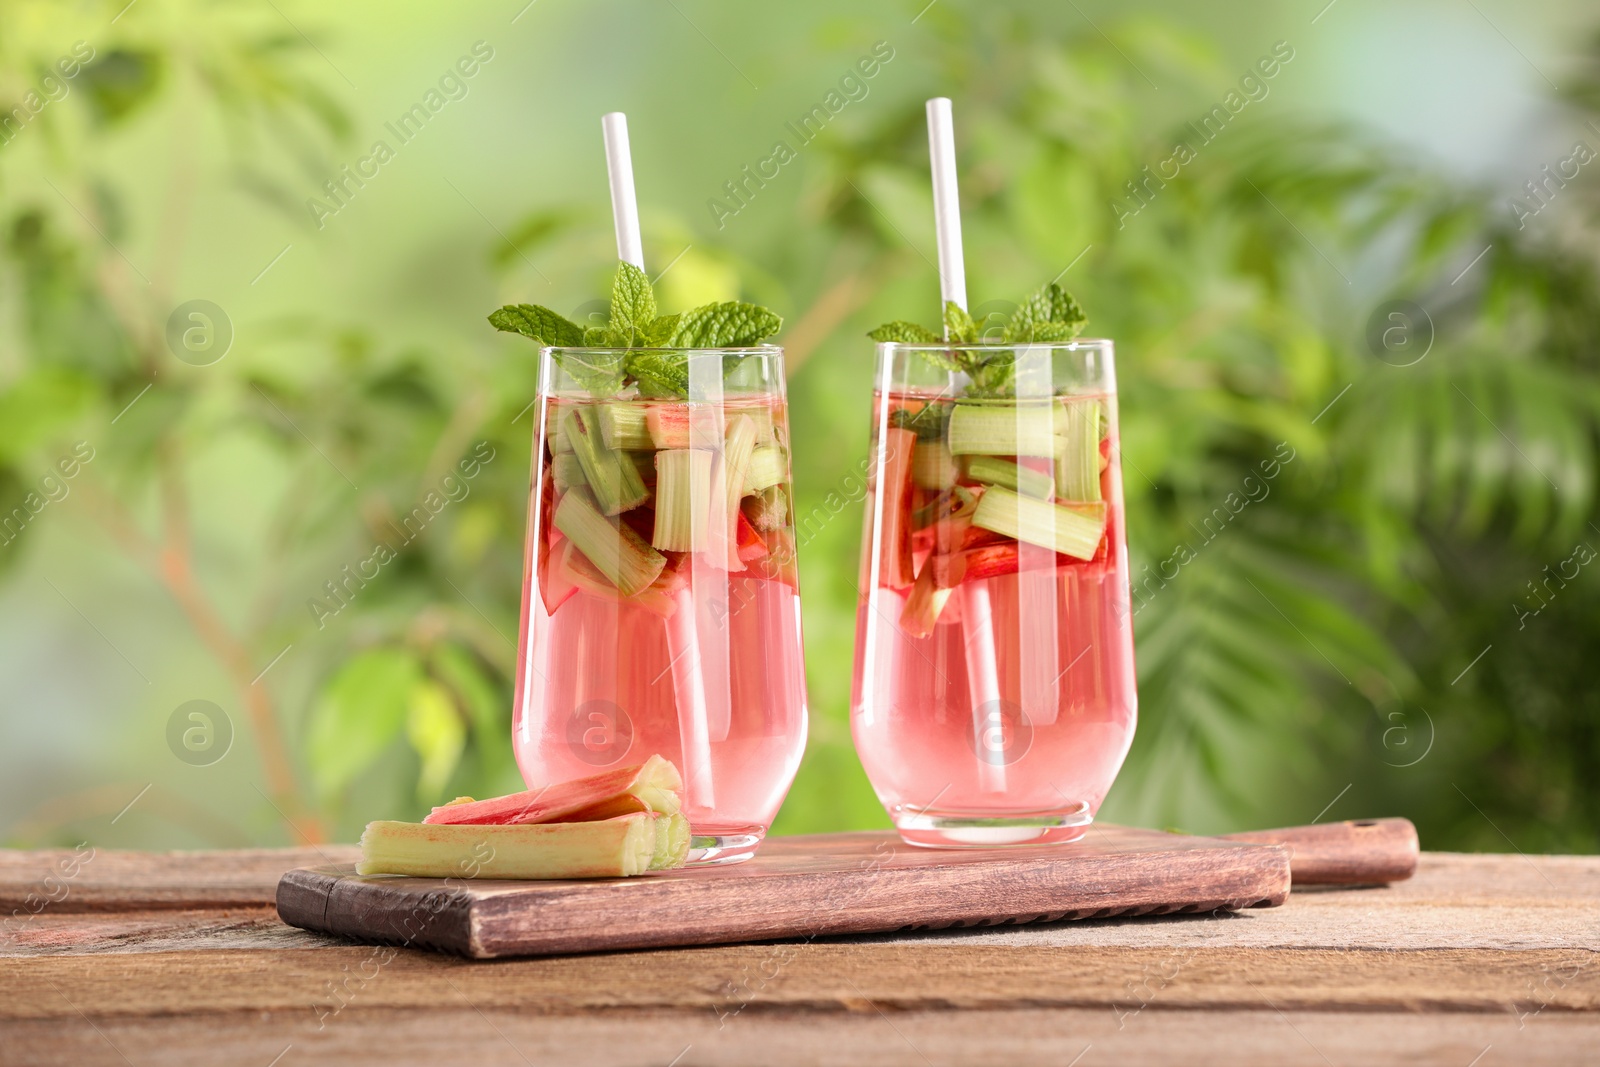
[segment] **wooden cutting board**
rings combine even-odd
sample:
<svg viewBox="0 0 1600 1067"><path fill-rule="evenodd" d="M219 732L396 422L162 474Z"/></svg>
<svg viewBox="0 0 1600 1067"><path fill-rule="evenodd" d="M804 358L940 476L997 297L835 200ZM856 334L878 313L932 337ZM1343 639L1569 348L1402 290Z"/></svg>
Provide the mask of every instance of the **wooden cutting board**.
<svg viewBox="0 0 1600 1067"><path fill-rule="evenodd" d="M769 838L754 858L738 865L660 872L631 879L531 882L357 876L351 867L302 868L285 873L278 886L277 909L290 925L361 940L425 947L476 958L545 955L860 933L1270 907L1284 903L1294 879L1327 884L1374 883L1410 878L1419 854L1415 828L1405 819L1384 819L1265 831L1232 838L1193 837L1098 823L1076 844L981 850L932 850L907 846L893 833L857 833Z"/></svg>
<svg viewBox="0 0 1600 1067"><path fill-rule="evenodd" d="M278 914L290 925L363 940L416 945L478 958L710 944L808 936L1264 907L1282 904L1290 889L1290 850L1278 845L1237 842L1102 825L1075 844L986 850L931 850L907 846L893 833L860 833L770 838L752 860L736 865L664 872L621 880L526 882L360 877L349 867L306 868L285 873L277 892Z"/></svg>

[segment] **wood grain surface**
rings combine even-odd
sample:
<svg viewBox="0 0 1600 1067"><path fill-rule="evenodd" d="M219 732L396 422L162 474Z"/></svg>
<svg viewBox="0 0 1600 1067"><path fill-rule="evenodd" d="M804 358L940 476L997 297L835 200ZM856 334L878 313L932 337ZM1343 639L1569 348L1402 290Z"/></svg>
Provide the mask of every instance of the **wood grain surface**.
<svg viewBox="0 0 1600 1067"><path fill-rule="evenodd" d="M1407 879L1414 874L1421 848L1415 826L1407 819L1390 818L1373 820L1359 820L1222 835L1224 840L1283 845L1290 850L1292 875L1295 886L1381 884Z"/></svg>
<svg viewBox="0 0 1600 1067"><path fill-rule="evenodd" d="M278 912L291 925L364 940L419 946L480 958L709 944L829 935L1234 909L1281 905L1289 890L1288 852L1277 846L1229 842L1106 825L1074 845L937 851L905 845L892 831L772 838L751 861L735 865L663 872L632 879L518 882L356 876L349 868L316 868L286 873L278 889Z"/></svg>
<svg viewBox="0 0 1600 1067"><path fill-rule="evenodd" d="M906 1064L1339 1064L1400 1062L1454 1067L1593 1062L1600 1040L1600 858L1423 854L1413 879L1382 888L1295 890L1283 907L1238 912L781 941L761 944L477 962L401 948L374 948L283 926L266 903L278 873L308 861L305 850L285 850L254 905L177 905L162 879L185 864L197 899L240 890L230 853L190 857L103 854L158 893L160 908L138 909L137 892L98 888L120 907L46 908L0 921L0 1061L8 1065L382 1065L415 1063L708 1065L761 1063ZM0 853L5 886L40 885L59 854ZM350 850L326 848L310 859L347 860Z"/></svg>

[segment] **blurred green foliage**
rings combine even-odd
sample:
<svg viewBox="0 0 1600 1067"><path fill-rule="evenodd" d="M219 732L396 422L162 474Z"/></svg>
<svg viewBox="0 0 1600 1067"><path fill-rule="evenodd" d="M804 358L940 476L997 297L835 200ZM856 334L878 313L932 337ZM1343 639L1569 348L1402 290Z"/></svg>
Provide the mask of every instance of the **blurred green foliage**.
<svg viewBox="0 0 1600 1067"><path fill-rule="evenodd" d="M1119 348L1124 476L1135 574L1142 724L1105 818L1205 831L1379 814L1412 816L1430 847L1594 850L1600 841L1600 712L1586 658L1600 643L1596 567L1571 568L1576 545L1600 545L1595 494L1600 336L1593 254L1549 229L1518 230L1502 199L1414 161L1356 129L1245 110L1209 139L1189 125L1242 83L1206 40L1150 19L1067 29L998 7L982 19L943 3L921 18L917 93L956 99L968 272L975 313L1057 276ZM523 346L486 347L483 313L553 272L571 272L579 291L610 269L602 188L586 202L536 195L473 253L502 276L501 291L462 294L448 347L396 344L376 324L295 316L255 324L248 346L211 367L176 360L167 338L175 263L196 173L179 151L165 188L145 188L108 164L107 141L140 135L144 115L169 113L223 149L229 186L305 226L304 196L356 152L341 76L310 38L271 13L197 1L96 25L95 56L0 146L4 358L0 365L0 503L10 515L79 439L98 450L73 481L70 515L93 552L129 559L230 690L262 803L235 820L247 839L352 835L368 817L414 815L445 796L517 789L508 738L535 368ZM654 228L649 262L672 265L659 285L672 307L744 295L786 313L799 513L821 507L866 454L871 325L890 319L933 320L937 305L923 114L916 96L864 105L804 148L792 221L727 248L706 216ZM776 830L796 832L886 824L849 745L848 706L860 516L850 507L801 548L813 741ZM5 3L0 106L23 101L83 33L83 13L52 5ZM1432 346L1415 363L1368 348L1368 317L1391 298L1427 308ZM41 531L24 529L0 548L0 564L19 582ZM1600 118L1600 58L1569 96L1576 118ZM1592 222L1594 202L1576 188L1553 207L1576 226ZM292 649L310 691L262 670ZM82 813L30 823L29 841L61 835ZM140 268L121 249L133 240L155 254ZM1190 147L1177 175L1146 177Z"/></svg>

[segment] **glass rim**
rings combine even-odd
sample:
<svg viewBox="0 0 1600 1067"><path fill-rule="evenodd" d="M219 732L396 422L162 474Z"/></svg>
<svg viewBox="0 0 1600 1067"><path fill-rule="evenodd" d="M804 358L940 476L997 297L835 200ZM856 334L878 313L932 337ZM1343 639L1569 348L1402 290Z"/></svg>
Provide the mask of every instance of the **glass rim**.
<svg viewBox="0 0 1600 1067"><path fill-rule="evenodd" d="M564 353L595 353L607 355L624 355L643 352L654 353L698 353L728 355L783 355L782 345L764 343L752 346L711 347L707 346L641 346L629 348L608 347L544 346L540 349L541 355Z"/></svg>
<svg viewBox="0 0 1600 1067"><path fill-rule="evenodd" d="M1059 350L1096 349L1114 347L1114 340L1107 338L1078 338L1068 341L964 342L909 342L887 341L875 342L879 351L1005 351L1023 347L1046 347Z"/></svg>

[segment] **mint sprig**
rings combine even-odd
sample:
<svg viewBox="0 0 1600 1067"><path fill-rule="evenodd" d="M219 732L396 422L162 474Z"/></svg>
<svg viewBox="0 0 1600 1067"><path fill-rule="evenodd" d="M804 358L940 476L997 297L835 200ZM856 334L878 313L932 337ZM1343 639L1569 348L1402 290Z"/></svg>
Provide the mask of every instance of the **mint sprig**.
<svg viewBox="0 0 1600 1067"><path fill-rule="evenodd" d="M1002 331L1002 344L1062 343L1077 338L1087 323L1087 317L1075 299L1053 282L1042 287L1019 306ZM966 373L970 380L966 395L983 398L1000 398L1014 395L1016 350L1003 348L989 353L931 348L922 349L920 355L941 369ZM982 340L980 327L965 309L950 301L944 307L944 335L917 324L899 320L882 325L868 334L873 341L932 346L944 341L956 344L978 344Z"/></svg>
<svg viewBox="0 0 1600 1067"><path fill-rule="evenodd" d="M538 305L522 304L505 306L489 315L489 322L500 331L518 333L533 339L542 346L577 347L583 345L584 329L554 311Z"/></svg>
<svg viewBox="0 0 1600 1067"><path fill-rule="evenodd" d="M641 269L628 262L620 262L613 282L610 310L609 332L614 347L629 348L643 343L644 334L656 318L656 303L650 281Z"/></svg>
<svg viewBox="0 0 1600 1067"><path fill-rule="evenodd" d="M652 285L644 272L630 263L620 262L613 282L608 325L584 327L547 308L531 304L507 305L488 315L489 321L498 331L517 333L547 347L637 350L622 352L562 352L556 357L563 369L596 398L612 397L633 385L644 398L688 398L688 353L657 351L672 348L727 348L755 346L781 329L782 317L763 307L738 301L718 302L667 315L659 315Z"/></svg>
<svg viewBox="0 0 1600 1067"><path fill-rule="evenodd" d="M670 346L700 348L745 347L754 345L777 332L782 323L781 317L765 308L741 302L721 302L701 306L683 314L672 336Z"/></svg>

